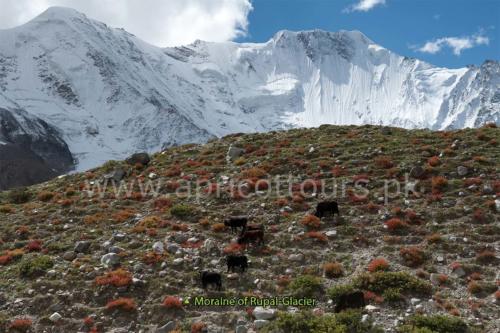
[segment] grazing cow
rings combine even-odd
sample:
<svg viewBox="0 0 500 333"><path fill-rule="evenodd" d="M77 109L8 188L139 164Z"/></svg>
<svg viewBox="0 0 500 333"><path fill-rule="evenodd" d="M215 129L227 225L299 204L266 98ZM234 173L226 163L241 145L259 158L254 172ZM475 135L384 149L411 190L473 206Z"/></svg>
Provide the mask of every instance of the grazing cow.
<svg viewBox="0 0 500 333"><path fill-rule="evenodd" d="M237 232L237 228L239 228L240 227L244 229L247 224L248 220L248 217L244 216L232 216L225 220L224 223L225 226L230 227L232 232Z"/></svg>
<svg viewBox="0 0 500 333"><path fill-rule="evenodd" d="M218 290L220 291L222 287L222 279L220 274L215 272L211 272L203 271L204 272L200 272L203 288L206 289L208 285L215 285Z"/></svg>
<svg viewBox="0 0 500 333"><path fill-rule="evenodd" d="M262 230L256 230L252 231L247 231L245 232L238 238L237 243L239 244L243 244L256 243L260 245L264 244L264 231Z"/></svg>
<svg viewBox="0 0 500 333"><path fill-rule="evenodd" d="M243 228L241 234L242 235L247 231L257 231L261 230L264 231L264 225L260 224L248 224L244 227Z"/></svg>
<svg viewBox="0 0 500 333"><path fill-rule="evenodd" d="M358 291L350 293L342 294L339 299L335 307L335 312L337 313L346 310L346 309L361 308L365 307L365 301L363 292L359 291Z"/></svg>
<svg viewBox="0 0 500 333"><path fill-rule="evenodd" d="M324 201L326 202L321 202L317 204L316 210L314 215L319 218L323 217L327 214L333 214L331 215L337 214L339 215L338 203L334 201Z"/></svg>
<svg viewBox="0 0 500 333"><path fill-rule="evenodd" d="M229 255L226 259L227 262L228 272L234 272L234 269L238 266L241 270L241 272L245 272L245 269L248 268L248 258L245 256L243 256Z"/></svg>

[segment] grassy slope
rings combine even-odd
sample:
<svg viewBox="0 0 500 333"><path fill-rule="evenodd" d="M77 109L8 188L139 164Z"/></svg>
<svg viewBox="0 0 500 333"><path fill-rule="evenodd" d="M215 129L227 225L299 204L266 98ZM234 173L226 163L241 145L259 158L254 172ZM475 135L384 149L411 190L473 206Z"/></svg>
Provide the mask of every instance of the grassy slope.
<svg viewBox="0 0 500 333"><path fill-rule="evenodd" d="M209 291L210 295L239 295L243 293L272 296L288 293L288 281L305 274L319 276L323 290L335 285L348 283L365 271L372 258L384 257L391 271L405 271L429 281L431 273L443 274L443 285L433 285L433 296L423 296L424 312L446 312L463 317L469 323L488 331L497 329L494 319L499 307L492 299L498 283L497 269L498 259L482 262L476 255L487 248L498 252L500 234L498 215L494 208L495 192L499 193L500 130L494 128L470 129L451 132L394 129L388 134L373 126L353 127L323 126L318 129L299 130L227 137L207 144L176 147L155 155L147 168L131 167L121 162L113 162L89 172L71 175L29 188L30 200L23 204L13 204L8 192L0 193L0 331L16 316L30 316L37 331L52 325L46 318L56 311L63 315L61 326L72 332L83 328L83 318L96 313L99 328L128 327L132 332L148 325L161 325L176 317L184 328L197 321L234 329L235 318L246 317L245 309L192 308L167 309L160 304L167 295L188 296L203 295L197 277L197 267L226 271L223 262L216 263L235 235L217 225L229 214L251 214L253 222L266 224L267 238L265 248L246 250L252 262L248 273L240 276L224 276L224 291L220 293ZM246 199L208 195L200 202L171 196L169 200L142 197L135 192L132 199L115 199L110 192L102 199L88 199L80 190L87 180L98 179L118 165L128 169L127 180L146 179L152 173L169 185L162 190L166 194L182 178L217 180L223 175L238 180L258 175L263 170L272 175L293 173L303 178L329 178L332 170L340 179L351 180L357 175L368 175L370 196L367 201L358 202L348 197L338 199L343 217L336 222L326 218L316 232L337 231L337 235L324 240L322 235L312 234L300 223L319 199L312 197L256 196ZM117 233L125 234L124 239L113 244L122 248L122 267L140 280L124 287L96 285L96 278L110 271L100 264L100 257L107 253L104 244ZM378 199L383 193L383 178L400 178L415 165L422 165L427 171L420 183L427 191L421 197L394 198L386 205ZM396 317L404 314L412 296L410 292L403 303L390 303L378 297L371 302L382 309L374 320L381 326L392 327ZM19 266L40 255L49 256L55 265L34 277L20 276ZM107 301L126 296L136 301L137 311L106 311ZM170 243L177 243L185 253L152 256L152 244L166 239ZM70 261L62 258L80 240L91 241L91 250ZM423 252L423 260L413 265L402 257L401 249L414 246ZM230 144L237 144L247 150L243 157L228 165L225 155ZM324 277L323 263L340 262L344 272L340 278ZM384 227L384 221L396 217L408 225L401 232L392 232ZM183 203L188 206L188 216L172 216L169 207ZM432 178L439 176L446 178L448 185L431 193ZM469 281L473 272L484 292L472 295ZM332 311L324 292L317 295L323 310ZM209 253L203 245L206 239L212 239L219 248ZM459 165L467 166L470 172L466 177L459 177L455 172ZM459 264L468 276L456 277L451 269ZM289 255L301 252L306 258L301 262L291 262ZM435 166L429 166L429 158L442 154L438 162L434 157ZM493 188L493 193L483 194L485 184ZM191 237L198 239L193 245L184 241ZM39 240L42 254L31 240ZM405 258L416 259L414 249ZM176 265L173 260L184 257L183 263ZM436 303L426 302L433 297Z"/></svg>

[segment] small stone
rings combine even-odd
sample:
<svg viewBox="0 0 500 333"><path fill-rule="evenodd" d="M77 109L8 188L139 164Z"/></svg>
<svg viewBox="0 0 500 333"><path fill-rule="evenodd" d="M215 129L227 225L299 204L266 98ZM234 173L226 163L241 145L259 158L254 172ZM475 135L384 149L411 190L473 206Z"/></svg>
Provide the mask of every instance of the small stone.
<svg viewBox="0 0 500 333"><path fill-rule="evenodd" d="M174 265L181 265L184 261L184 259L182 258L176 258L178 259L174 259L173 262Z"/></svg>
<svg viewBox="0 0 500 333"><path fill-rule="evenodd" d="M49 320L55 323L56 322L57 322L62 319L62 316L58 313L56 312L52 314L49 318Z"/></svg>
<svg viewBox="0 0 500 333"><path fill-rule="evenodd" d="M255 319L254 324L257 329L259 329L263 327L269 323L269 321L268 320L258 319L260 320L256 320Z"/></svg>
<svg viewBox="0 0 500 333"><path fill-rule="evenodd" d="M411 298L410 301L412 305L415 305L421 302L421 300L417 298Z"/></svg>
<svg viewBox="0 0 500 333"><path fill-rule="evenodd" d="M458 165L457 170L458 175L462 177L467 175L469 171L468 172L468 168L464 166L459 166Z"/></svg>
<svg viewBox="0 0 500 333"><path fill-rule="evenodd" d="M76 257L76 253L72 251L68 251L63 254L62 258L67 261L73 261Z"/></svg>
<svg viewBox="0 0 500 333"><path fill-rule="evenodd" d="M168 323L161 327L157 328L155 333L168 333L176 329L177 324L173 321L169 321Z"/></svg>
<svg viewBox="0 0 500 333"><path fill-rule="evenodd" d="M90 248L91 243L88 241L79 241L75 243L74 252L79 253L87 253Z"/></svg>
<svg viewBox="0 0 500 333"><path fill-rule="evenodd" d="M291 254L288 259L291 261L296 262L300 262L304 261L305 258L303 254L301 253L297 253L299 254Z"/></svg>
<svg viewBox="0 0 500 333"><path fill-rule="evenodd" d="M328 237L333 237L337 235L337 231L335 230L332 230L325 232L325 235Z"/></svg>
<svg viewBox="0 0 500 333"><path fill-rule="evenodd" d="M369 316L368 314L364 314L361 319L361 322L364 323L368 321L369 317Z"/></svg>
<svg viewBox="0 0 500 333"><path fill-rule="evenodd" d="M237 327L236 325L235 333L247 333L248 330L246 326L242 325L238 325Z"/></svg>
<svg viewBox="0 0 500 333"><path fill-rule="evenodd" d="M500 199L497 199L493 202L495 202L495 208L497 212L500 212Z"/></svg>

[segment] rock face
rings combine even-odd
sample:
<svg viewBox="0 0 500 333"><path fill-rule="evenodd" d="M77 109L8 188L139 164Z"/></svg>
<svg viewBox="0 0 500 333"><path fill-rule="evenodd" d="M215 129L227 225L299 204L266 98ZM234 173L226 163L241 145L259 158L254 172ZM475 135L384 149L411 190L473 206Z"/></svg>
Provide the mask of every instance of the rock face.
<svg viewBox="0 0 500 333"><path fill-rule="evenodd" d="M73 157L64 141L57 130L42 120L32 116L20 109L14 109L0 108L0 190L29 185L47 180L72 169L74 165Z"/></svg>

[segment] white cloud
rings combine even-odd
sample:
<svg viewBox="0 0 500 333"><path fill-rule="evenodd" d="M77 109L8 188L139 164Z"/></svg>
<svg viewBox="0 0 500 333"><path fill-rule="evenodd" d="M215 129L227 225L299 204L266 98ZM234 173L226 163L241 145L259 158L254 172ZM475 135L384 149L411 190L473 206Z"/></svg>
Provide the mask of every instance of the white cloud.
<svg viewBox="0 0 500 333"><path fill-rule="evenodd" d="M197 39L212 41L224 41L231 40L246 33L248 25L248 15L252 8L250 0L84 0L1 0L2 4L0 14L0 28L9 28L25 23L51 6L61 6L70 7L84 13L88 16L104 22L113 27L120 27L155 45L162 46L180 45L190 43Z"/></svg>
<svg viewBox="0 0 500 333"><path fill-rule="evenodd" d="M345 9L344 8L344 12L346 12L361 11L366 12L370 10L379 5L383 5L385 4L385 0L359 0L359 2L352 5Z"/></svg>
<svg viewBox="0 0 500 333"><path fill-rule="evenodd" d="M457 37L445 37L426 42L423 46L413 46L412 48L420 52L432 54L435 54L447 47L451 49L455 55L459 56L462 51L481 45L489 45L489 38L485 36L480 32L471 36Z"/></svg>

